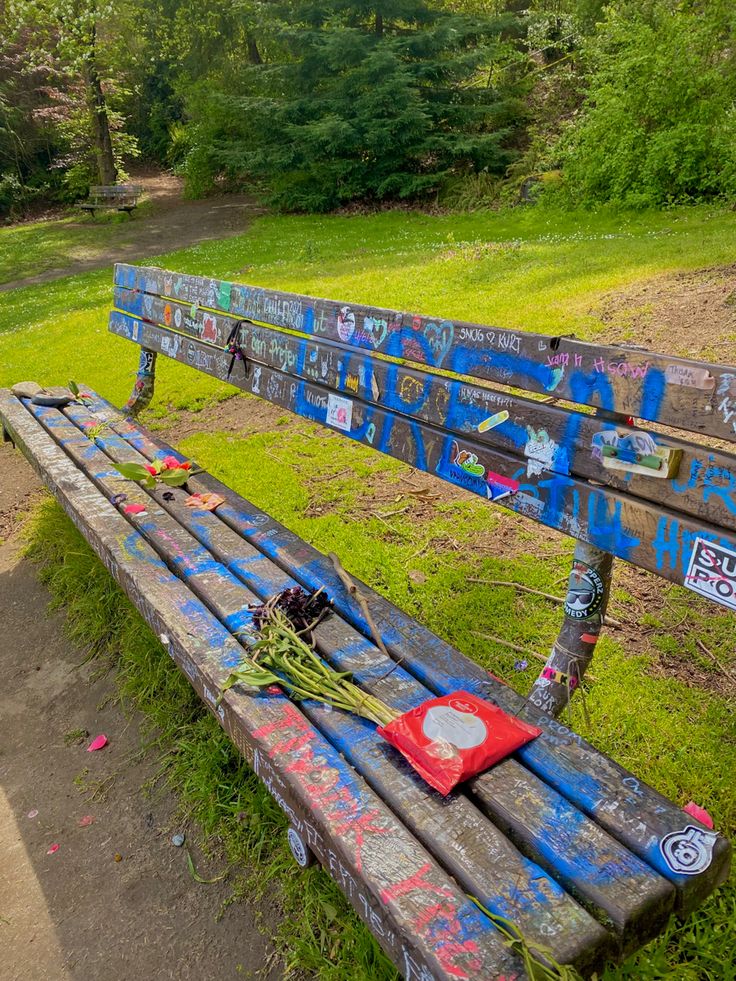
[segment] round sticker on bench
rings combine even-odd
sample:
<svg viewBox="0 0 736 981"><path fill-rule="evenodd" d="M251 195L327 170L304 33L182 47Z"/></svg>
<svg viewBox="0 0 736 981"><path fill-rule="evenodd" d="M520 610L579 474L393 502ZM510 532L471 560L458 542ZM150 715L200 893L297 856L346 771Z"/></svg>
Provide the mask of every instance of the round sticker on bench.
<svg viewBox="0 0 736 981"><path fill-rule="evenodd" d="M587 619L593 616L602 607L605 591L603 581L601 577L595 569L581 562L575 562L564 605L564 612L568 617L578 620Z"/></svg>
<svg viewBox="0 0 736 981"><path fill-rule="evenodd" d="M447 742L460 749L470 749L482 744L487 736L487 730L484 722L468 711L460 711L455 707L448 705L439 705L429 709L426 713L422 727L423 734L430 740Z"/></svg>
<svg viewBox="0 0 736 981"><path fill-rule="evenodd" d="M712 860L713 845L717 837L716 833L689 825L682 830L668 834L660 841L660 850L669 868L676 873L686 875L696 875L708 868Z"/></svg>

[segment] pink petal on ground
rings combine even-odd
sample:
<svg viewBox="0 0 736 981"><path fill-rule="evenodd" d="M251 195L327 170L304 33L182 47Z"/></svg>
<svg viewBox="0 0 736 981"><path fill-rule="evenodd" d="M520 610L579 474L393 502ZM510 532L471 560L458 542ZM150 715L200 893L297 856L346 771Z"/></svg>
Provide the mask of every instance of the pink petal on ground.
<svg viewBox="0 0 736 981"><path fill-rule="evenodd" d="M87 751L90 752L100 750L107 745L109 741L106 735L100 734L91 742L87 748Z"/></svg>
<svg viewBox="0 0 736 981"><path fill-rule="evenodd" d="M146 509L144 505L138 504L128 504L130 505L125 505L123 509L125 513L136 514L145 513Z"/></svg>
<svg viewBox="0 0 736 981"><path fill-rule="evenodd" d="M56 853L59 850L60 846L58 843L55 843L51 845L47 851L47 855L51 855Z"/></svg>
<svg viewBox="0 0 736 981"><path fill-rule="evenodd" d="M28 812L27 816L29 819L33 819L38 816L39 810L35 808Z"/></svg>
<svg viewBox="0 0 736 981"><path fill-rule="evenodd" d="M92 815L86 815L81 818L78 823L78 827L87 827L91 825L95 820Z"/></svg>
<svg viewBox="0 0 736 981"><path fill-rule="evenodd" d="M714 829L714 822L707 810L698 805L694 801L690 801L683 807L683 811L703 824L710 829Z"/></svg>

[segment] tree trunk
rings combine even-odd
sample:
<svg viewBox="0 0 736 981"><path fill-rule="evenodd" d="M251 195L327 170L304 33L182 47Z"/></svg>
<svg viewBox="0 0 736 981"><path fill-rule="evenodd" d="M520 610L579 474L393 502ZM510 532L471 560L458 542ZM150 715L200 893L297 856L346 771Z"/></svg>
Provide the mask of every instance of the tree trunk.
<svg viewBox="0 0 736 981"><path fill-rule="evenodd" d="M264 63L257 45L256 39L252 37L247 37L247 45L249 62L254 65L260 65Z"/></svg>
<svg viewBox="0 0 736 981"><path fill-rule="evenodd" d="M93 29L88 56L85 61L85 79L87 87L87 95L92 127L94 149L97 162L100 184L106 186L114 185L117 180L117 170L114 158L106 102L95 60L95 51L96 33Z"/></svg>

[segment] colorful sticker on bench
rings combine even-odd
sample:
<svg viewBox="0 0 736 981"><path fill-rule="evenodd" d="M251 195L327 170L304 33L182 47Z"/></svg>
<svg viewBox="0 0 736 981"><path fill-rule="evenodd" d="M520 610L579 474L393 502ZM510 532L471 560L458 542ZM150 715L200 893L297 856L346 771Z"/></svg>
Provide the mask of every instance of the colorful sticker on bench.
<svg viewBox="0 0 736 981"><path fill-rule="evenodd" d="M570 691L575 690L578 686L579 682L577 678L571 675L565 673L550 666L545 666L542 670L539 677L546 680L551 681L569 688Z"/></svg>
<svg viewBox="0 0 736 981"><path fill-rule="evenodd" d="M665 382L669 384L709 391L713 390L715 386L715 380L706 367L698 367L685 364L669 364L665 370Z"/></svg>
<svg viewBox="0 0 736 981"><path fill-rule="evenodd" d="M509 419L509 413L507 410L503 410L486 419L479 424L477 428L479 433L483 433L501 424Z"/></svg>
<svg viewBox="0 0 736 981"><path fill-rule="evenodd" d="M488 499L495 502L501 499L516 493L519 487L519 483L513 479L505 477L489 470L486 475L487 495Z"/></svg>
<svg viewBox="0 0 736 981"><path fill-rule="evenodd" d="M567 617L578 620L588 619L600 610L604 596L604 585L602 579L596 570L584 563L576 562L573 567L567 594L564 605L564 611Z"/></svg>
<svg viewBox="0 0 736 981"><path fill-rule="evenodd" d="M326 423L346 432L351 431L353 402L351 400L330 394L328 398Z"/></svg>
<svg viewBox="0 0 736 981"><path fill-rule="evenodd" d="M701 873L710 866L712 859L713 846L717 837L716 833L689 825L682 830L668 834L660 841L660 850L669 868L675 873L685 875L695 875Z"/></svg>
<svg viewBox="0 0 736 981"><path fill-rule="evenodd" d="M694 547L684 582L687 588L732 609L736 609L736 552L702 538L696 538Z"/></svg>

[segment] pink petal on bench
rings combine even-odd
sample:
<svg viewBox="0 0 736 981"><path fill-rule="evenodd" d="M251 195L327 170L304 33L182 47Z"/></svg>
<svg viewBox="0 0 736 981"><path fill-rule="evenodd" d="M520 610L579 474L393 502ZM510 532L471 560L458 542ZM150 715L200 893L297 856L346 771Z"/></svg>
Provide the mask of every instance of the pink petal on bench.
<svg viewBox="0 0 736 981"><path fill-rule="evenodd" d="M714 822L707 810L698 805L694 801L690 801L683 807L683 811L703 824L710 829L714 829Z"/></svg>
<svg viewBox="0 0 736 981"><path fill-rule="evenodd" d="M90 744L87 748L87 751L90 752L100 750L107 745L109 741L106 735L100 733Z"/></svg>
<svg viewBox="0 0 736 981"><path fill-rule="evenodd" d="M144 505L138 504L128 504L130 505L125 505L123 509L125 513L136 514L145 513L146 509Z"/></svg>

